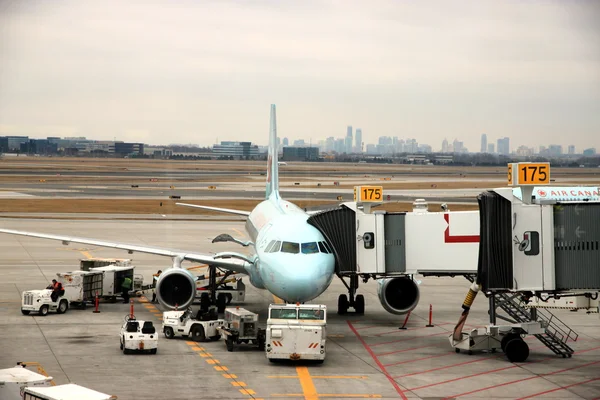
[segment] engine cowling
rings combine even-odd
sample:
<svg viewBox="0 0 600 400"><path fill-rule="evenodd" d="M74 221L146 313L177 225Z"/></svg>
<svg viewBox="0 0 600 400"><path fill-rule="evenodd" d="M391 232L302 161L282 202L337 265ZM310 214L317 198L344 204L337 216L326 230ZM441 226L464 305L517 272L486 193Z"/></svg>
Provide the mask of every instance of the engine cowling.
<svg viewBox="0 0 600 400"><path fill-rule="evenodd" d="M413 310L418 304L420 296L420 292L418 286L412 279L405 277L382 279L378 281L378 295L383 308L390 313L398 315L403 315Z"/></svg>
<svg viewBox="0 0 600 400"><path fill-rule="evenodd" d="M162 273L158 279L156 287L156 293L158 301L164 306L170 309L175 309L176 307L181 310L187 308L193 303L196 292L196 286L195 277L187 270L180 268L171 268Z"/></svg>

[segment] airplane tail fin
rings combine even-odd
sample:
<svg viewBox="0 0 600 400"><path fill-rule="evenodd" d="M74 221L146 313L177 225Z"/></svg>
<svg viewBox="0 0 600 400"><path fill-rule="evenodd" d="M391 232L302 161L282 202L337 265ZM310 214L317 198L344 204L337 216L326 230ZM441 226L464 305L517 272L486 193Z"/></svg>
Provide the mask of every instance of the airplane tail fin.
<svg viewBox="0 0 600 400"><path fill-rule="evenodd" d="M278 200L280 198L279 193L278 154L277 132L276 123L276 106L272 103L270 113L270 132L269 136L268 159L266 189L266 198L274 197Z"/></svg>

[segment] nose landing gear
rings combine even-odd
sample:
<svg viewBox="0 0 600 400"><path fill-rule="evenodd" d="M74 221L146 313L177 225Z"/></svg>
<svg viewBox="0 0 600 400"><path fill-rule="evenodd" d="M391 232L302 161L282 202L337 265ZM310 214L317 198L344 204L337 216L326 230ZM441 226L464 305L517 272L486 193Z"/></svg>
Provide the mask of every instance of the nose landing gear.
<svg viewBox="0 0 600 400"><path fill-rule="evenodd" d="M344 284L348 290L348 295L344 294L340 294L338 298L338 314L342 315L347 314L349 308L354 308L354 312L361 315L364 314L365 303L364 296L360 294L356 295L357 290L359 285L359 276L355 274L349 276L349 285L345 280L343 276L339 275L338 276Z"/></svg>

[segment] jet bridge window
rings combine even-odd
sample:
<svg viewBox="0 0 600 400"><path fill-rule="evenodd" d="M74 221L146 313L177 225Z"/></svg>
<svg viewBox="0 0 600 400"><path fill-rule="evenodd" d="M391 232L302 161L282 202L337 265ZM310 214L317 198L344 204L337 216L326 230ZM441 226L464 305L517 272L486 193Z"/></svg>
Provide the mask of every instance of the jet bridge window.
<svg viewBox="0 0 600 400"><path fill-rule="evenodd" d="M270 318L281 319L297 319L296 309L272 309L271 311Z"/></svg>
<svg viewBox="0 0 600 400"><path fill-rule="evenodd" d="M319 253L319 249L317 243L315 242L311 242L307 243L302 243L301 245L301 249L303 254L310 254Z"/></svg>
<svg viewBox="0 0 600 400"><path fill-rule="evenodd" d="M298 318L300 319L311 320L324 320L324 311L319 309L317 310L312 310L300 309L298 313L299 314Z"/></svg>
<svg viewBox="0 0 600 400"><path fill-rule="evenodd" d="M299 253L299 247L300 247L299 243L285 242L286 241L282 242L281 252L288 253L296 254Z"/></svg>

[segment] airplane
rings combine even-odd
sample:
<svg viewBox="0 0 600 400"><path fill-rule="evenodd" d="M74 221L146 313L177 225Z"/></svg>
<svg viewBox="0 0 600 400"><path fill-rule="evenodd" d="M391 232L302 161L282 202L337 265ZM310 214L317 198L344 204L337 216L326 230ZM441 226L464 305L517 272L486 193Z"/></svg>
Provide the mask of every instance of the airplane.
<svg viewBox="0 0 600 400"><path fill-rule="evenodd" d="M250 240L236 239L227 234L221 234L214 239L212 243L228 241L253 249L252 255L235 252L224 252L208 254L140 245L117 243L109 241L50 234L0 229L0 233L10 234L62 241L64 245L75 243L126 250L131 254L137 252L152 254L172 258L172 268L166 269L159 277L156 287L157 299L162 306L168 309L186 309L194 302L196 291L195 275L180 265L184 261L198 262L237 274L247 274L252 285L260 289L265 289L287 303L305 303L321 295L330 285L335 275L336 252L317 228L307 223L307 219L317 211L306 212L294 204L281 198L279 191L279 181L276 118L276 106L271 105L265 200L259 203L251 212L239 210L182 203L175 203L182 206L246 216L245 228ZM385 309L392 314L401 315L412 311L418 303L419 291L417 284L406 276L379 280L378 288L380 301ZM356 294L356 302L350 293L351 299L349 303L345 294L338 297L338 313L345 313L350 305L359 314L364 313L364 296Z"/></svg>

